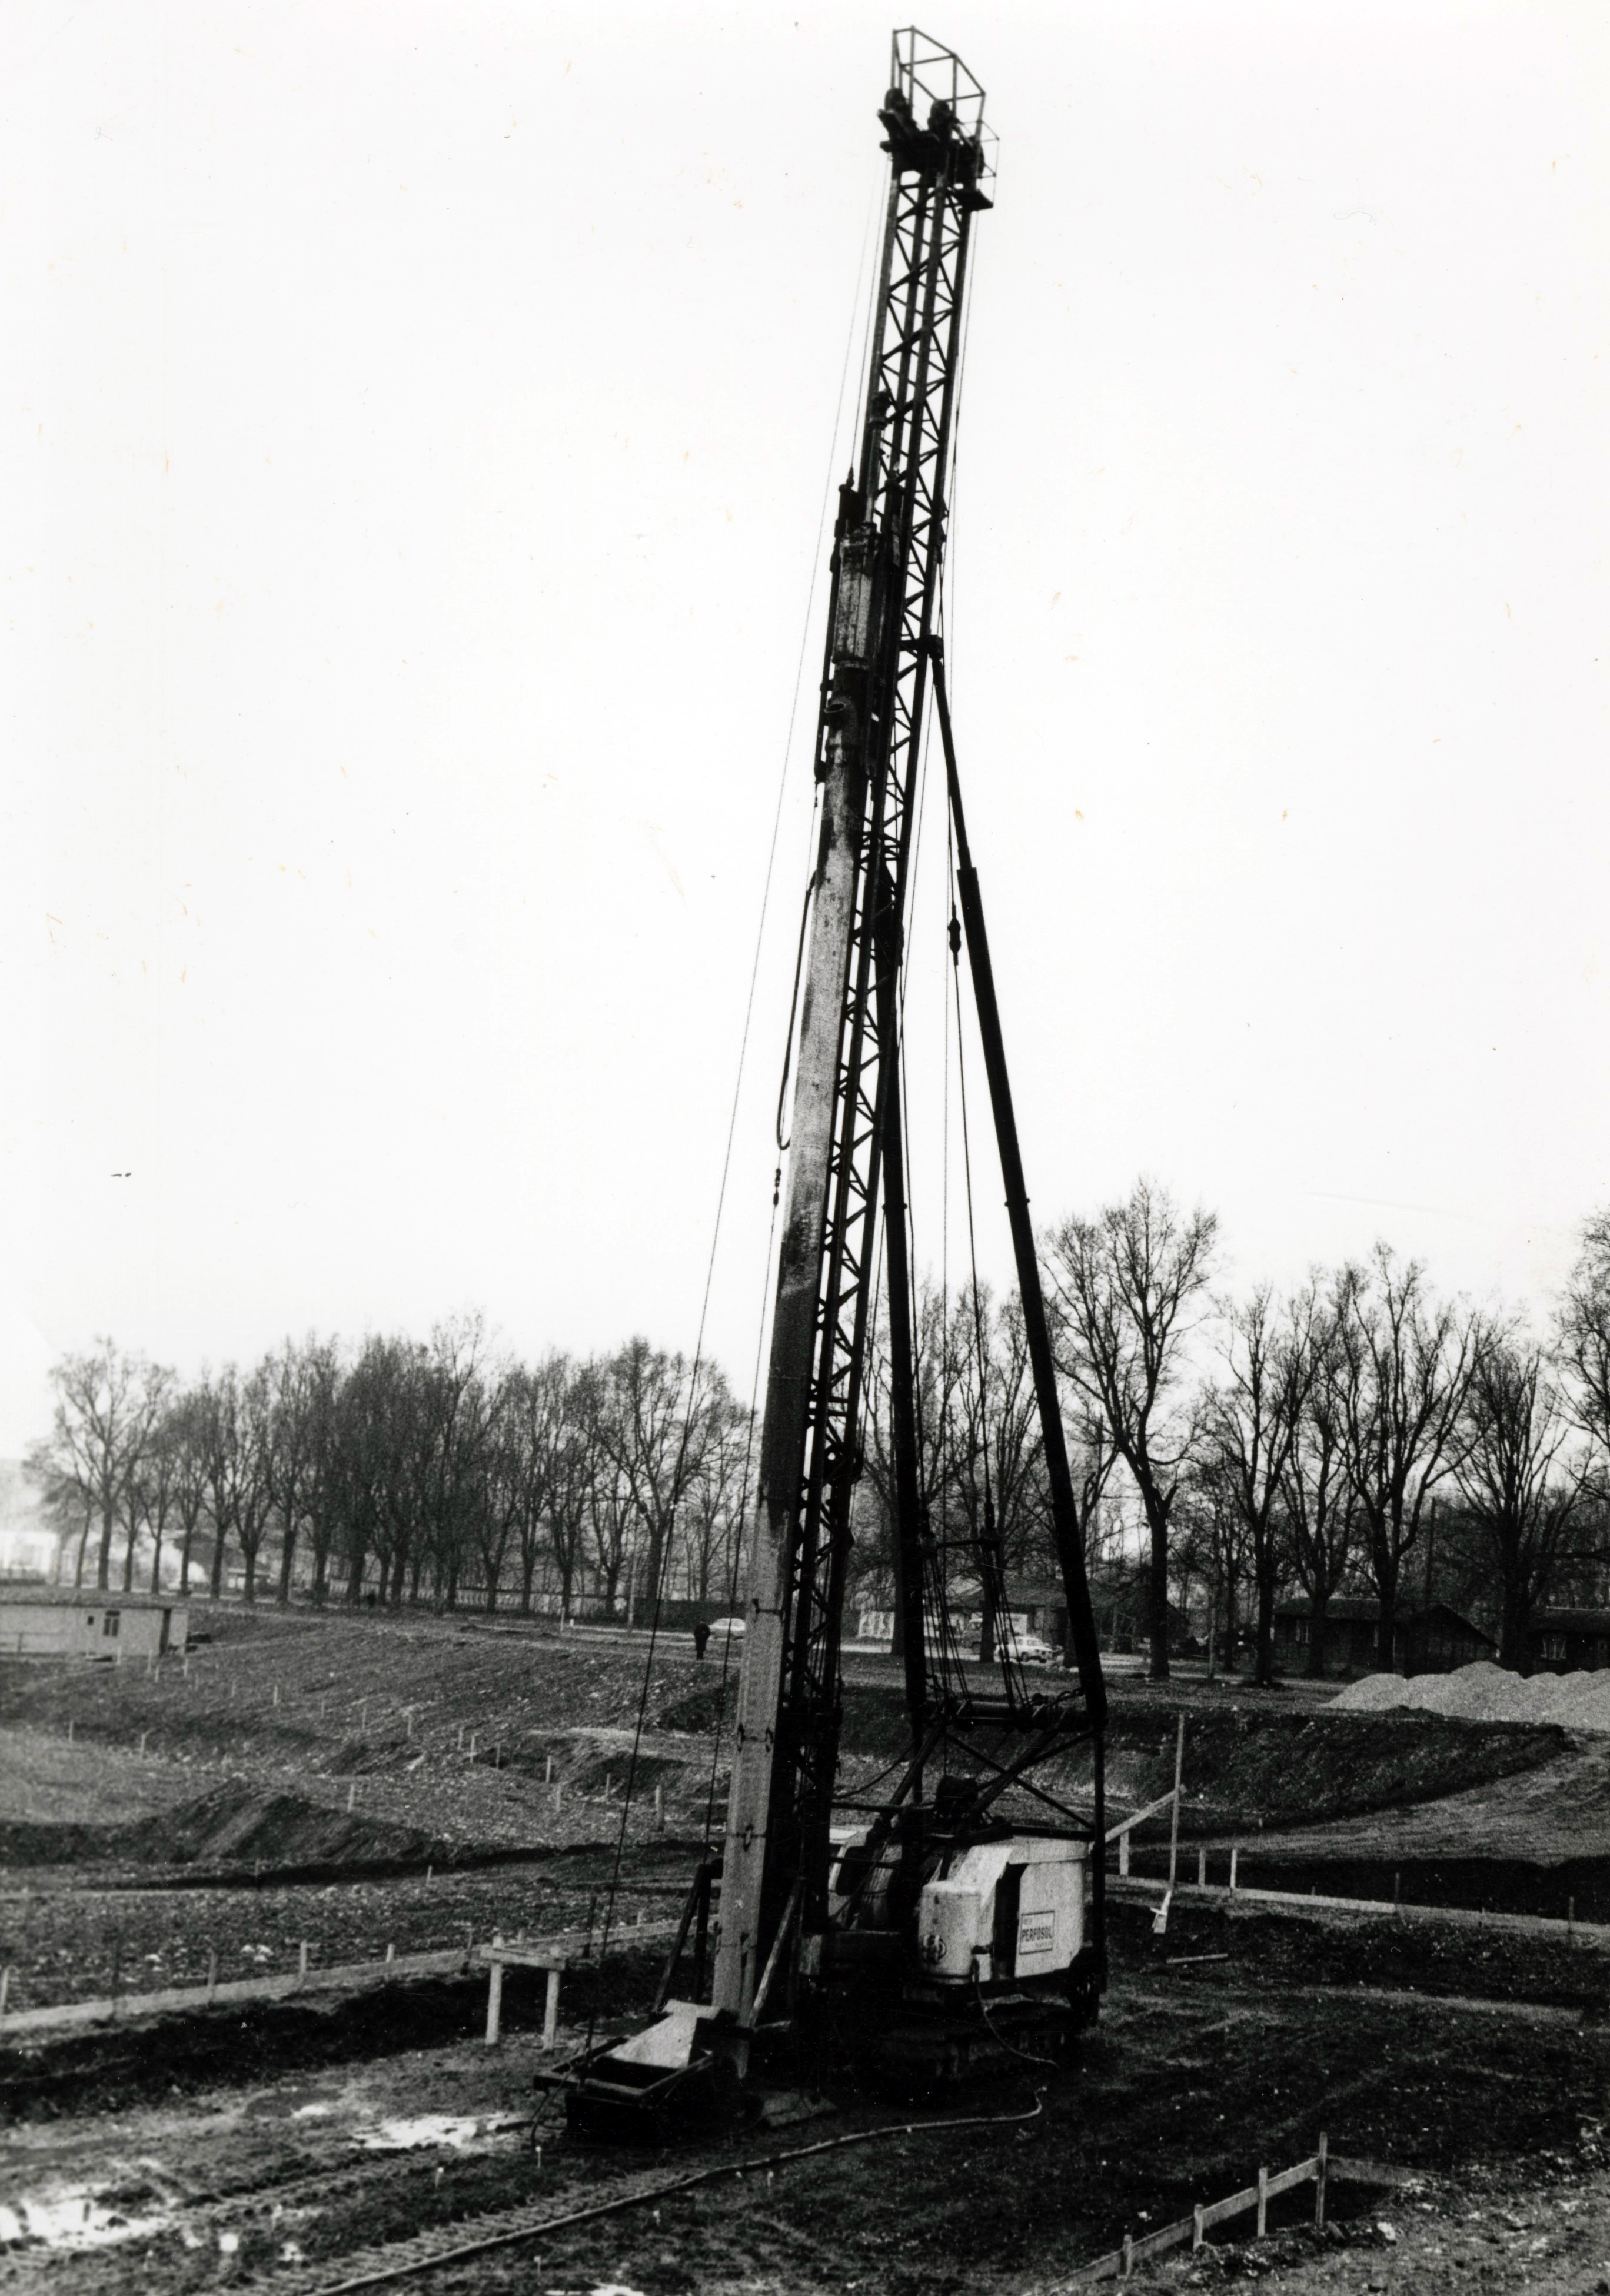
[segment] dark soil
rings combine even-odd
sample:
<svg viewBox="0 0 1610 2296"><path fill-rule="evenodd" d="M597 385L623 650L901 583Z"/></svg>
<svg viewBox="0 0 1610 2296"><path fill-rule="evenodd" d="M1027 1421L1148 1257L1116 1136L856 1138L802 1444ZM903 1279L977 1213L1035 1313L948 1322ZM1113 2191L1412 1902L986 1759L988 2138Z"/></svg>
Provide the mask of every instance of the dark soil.
<svg viewBox="0 0 1610 2296"><path fill-rule="evenodd" d="M430 1836L355 1813L335 1812L288 1793L266 1794L235 1779L176 1808L126 1826L56 1825L35 1820L0 1824L0 1863L24 1866L134 1864L182 1866L194 1863L348 1867L423 1863L434 1848Z"/></svg>
<svg viewBox="0 0 1610 2296"><path fill-rule="evenodd" d="M0 2110L8 2121L117 2111L145 2100L251 2087L286 2071L308 2070L434 2047L474 2037L485 2019L487 1979L482 1970L459 1978L417 1980L355 1997L232 2005L150 2021L135 2030L73 2033L29 2046L0 2050ZM566 1972L563 1998L568 2019L607 2023L650 2005L662 1970L662 1952L612 1952L607 1965L576 1964ZM503 2025L511 2036L542 2028L546 1981L541 1973L511 1967L504 1979Z"/></svg>

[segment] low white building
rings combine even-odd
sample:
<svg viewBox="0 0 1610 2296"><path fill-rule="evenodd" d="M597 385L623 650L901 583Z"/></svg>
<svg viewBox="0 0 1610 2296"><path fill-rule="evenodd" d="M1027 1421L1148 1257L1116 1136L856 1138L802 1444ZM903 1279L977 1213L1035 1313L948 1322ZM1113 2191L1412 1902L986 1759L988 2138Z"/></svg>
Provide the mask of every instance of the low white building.
<svg viewBox="0 0 1610 2296"><path fill-rule="evenodd" d="M76 1655L95 1660L142 1659L186 1648L188 1631L188 1606L184 1601L159 1596L112 1594L104 1590L6 1587L0 1584L0 1656Z"/></svg>

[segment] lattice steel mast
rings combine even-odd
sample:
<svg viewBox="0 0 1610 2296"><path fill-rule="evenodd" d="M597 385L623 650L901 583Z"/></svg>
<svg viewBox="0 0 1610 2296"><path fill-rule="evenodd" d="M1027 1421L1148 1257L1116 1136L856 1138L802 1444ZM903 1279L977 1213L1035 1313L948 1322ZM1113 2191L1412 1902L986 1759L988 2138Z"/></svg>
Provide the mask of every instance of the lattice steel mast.
<svg viewBox="0 0 1610 2296"><path fill-rule="evenodd" d="M817 753L822 816L800 1026L786 1207L775 1309L723 1882L714 2005L748 2023L760 1976L791 1903L800 1907L801 1968L813 1968L826 1921L827 1833L838 1743L838 1653L884 1146L899 1176L896 996L911 847L916 775L943 562L948 472L971 221L990 201L982 89L954 54L910 29L894 36L891 85L881 114L891 169L858 467L841 490ZM909 1393L910 1356L904 1223L891 1207L886 1236L894 1389ZM922 1603L907 1601L913 1702L920 1697ZM911 1486L910 1433L897 1423L897 1476Z"/></svg>

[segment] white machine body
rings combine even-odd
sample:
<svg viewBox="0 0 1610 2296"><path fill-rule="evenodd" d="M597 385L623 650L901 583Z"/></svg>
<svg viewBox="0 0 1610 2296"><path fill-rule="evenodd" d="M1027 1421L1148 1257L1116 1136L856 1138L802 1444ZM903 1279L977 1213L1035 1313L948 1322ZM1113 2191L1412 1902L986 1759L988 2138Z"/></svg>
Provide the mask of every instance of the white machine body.
<svg viewBox="0 0 1610 2296"><path fill-rule="evenodd" d="M1061 1839L1018 1838L975 1845L948 1858L942 1872L921 1889L917 1915L917 1953L924 1976L939 1983L988 1985L1053 1974L1071 1966L1084 1945L1088 1845Z"/></svg>

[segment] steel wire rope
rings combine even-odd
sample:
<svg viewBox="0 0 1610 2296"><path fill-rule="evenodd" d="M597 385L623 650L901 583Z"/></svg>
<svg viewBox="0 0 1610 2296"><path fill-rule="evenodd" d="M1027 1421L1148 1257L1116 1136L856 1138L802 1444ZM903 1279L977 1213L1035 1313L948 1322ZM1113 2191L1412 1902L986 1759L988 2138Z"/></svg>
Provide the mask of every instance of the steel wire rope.
<svg viewBox="0 0 1610 2296"><path fill-rule="evenodd" d="M688 1380L687 1401L672 1480L670 1517L657 1562L649 1636L599 1946L600 1963L605 1958L612 1926L660 1627L664 1573L698 1398L698 1382L726 1197L782 817L829 506L867 258L876 209L865 233L842 366L832 444L820 507L760 910L697 1334ZM588 2022L587 2050L591 2053L598 2013L596 2004Z"/></svg>

